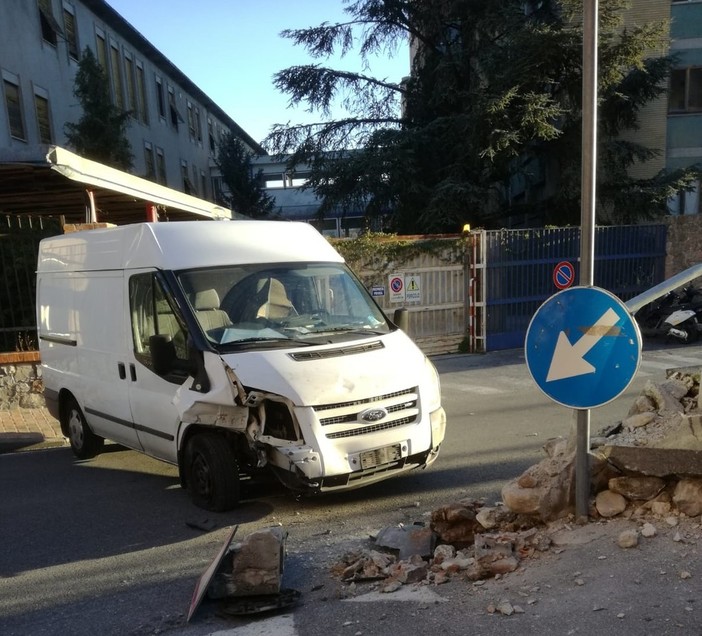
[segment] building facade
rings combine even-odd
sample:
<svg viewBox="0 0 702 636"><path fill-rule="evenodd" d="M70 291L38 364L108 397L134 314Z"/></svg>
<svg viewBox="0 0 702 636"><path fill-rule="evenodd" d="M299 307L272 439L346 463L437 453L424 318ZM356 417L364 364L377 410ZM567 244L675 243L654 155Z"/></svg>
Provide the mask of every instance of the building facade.
<svg viewBox="0 0 702 636"><path fill-rule="evenodd" d="M3 106L0 110L0 148L15 150L21 155L26 148L37 145L65 145L64 124L80 120L81 109L72 91L81 53L87 46L92 50L109 78L112 100L117 107L131 113L127 133L133 155L132 174L199 198L217 202L219 182L213 172L217 144L225 132L232 131L254 154L263 153L263 149L229 116L146 39L103 0L3 0L0 10L0 72L3 78L0 90Z"/></svg>
<svg viewBox="0 0 702 636"><path fill-rule="evenodd" d="M666 168L672 170L696 164L702 165L702 0L672 0L670 18L671 42L670 53L676 56L675 67L671 74L669 95L667 105L666 148L665 146ZM700 193L701 188L699 183L694 191L682 193L672 199L668 208L671 214L699 214L702 209Z"/></svg>

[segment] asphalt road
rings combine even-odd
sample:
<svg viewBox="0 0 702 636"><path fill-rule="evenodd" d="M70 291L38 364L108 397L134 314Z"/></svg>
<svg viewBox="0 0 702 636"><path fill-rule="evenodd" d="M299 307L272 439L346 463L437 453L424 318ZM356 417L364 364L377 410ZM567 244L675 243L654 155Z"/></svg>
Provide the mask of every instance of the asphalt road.
<svg viewBox="0 0 702 636"><path fill-rule="evenodd" d="M447 438L438 461L430 468L349 493L297 500L277 485L256 487L236 511L220 514L206 513L194 507L179 486L175 469L113 444L94 460L77 462L67 448L0 454L0 538L0 632L3 636L71 634L210 634L221 630L243 636L268 634L313 636L335 634L363 635L425 631L439 624L443 633L560 633L558 615L551 616L555 632L544 628L547 623L524 619L510 627L499 625L471 606L465 583L455 583L408 602L345 603L346 590L330 577L328 567L351 547L369 547L368 537L388 525L426 520L431 510L465 496L498 501L502 485L542 458L541 446L551 437L568 434L574 422L573 411L549 401L536 387L529 376L520 350L484 354L436 357L449 423ZM279 523L289 532L284 585L302 591L302 604L291 614L233 619L217 615L218 606L206 601L188 626L184 623L196 581L220 548L232 525L239 525L238 536ZM627 392L609 404L592 411L592 434L623 417L646 380L663 378L665 368L702 364L702 346L666 347L646 344L643 363ZM618 634L641 634L647 631L626 631L617 626ZM465 619L470 615L474 629L467 629Z"/></svg>

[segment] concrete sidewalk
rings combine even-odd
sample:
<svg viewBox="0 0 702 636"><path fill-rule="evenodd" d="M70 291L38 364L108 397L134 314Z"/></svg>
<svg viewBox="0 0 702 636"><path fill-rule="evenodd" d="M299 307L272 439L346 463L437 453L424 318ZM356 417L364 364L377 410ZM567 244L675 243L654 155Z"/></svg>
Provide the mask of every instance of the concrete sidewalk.
<svg viewBox="0 0 702 636"><path fill-rule="evenodd" d="M67 440L63 435L58 421L51 416L46 407L29 409L25 408L20 408L8 410L0 410L0 452L8 452L13 450L42 448L67 445Z"/></svg>

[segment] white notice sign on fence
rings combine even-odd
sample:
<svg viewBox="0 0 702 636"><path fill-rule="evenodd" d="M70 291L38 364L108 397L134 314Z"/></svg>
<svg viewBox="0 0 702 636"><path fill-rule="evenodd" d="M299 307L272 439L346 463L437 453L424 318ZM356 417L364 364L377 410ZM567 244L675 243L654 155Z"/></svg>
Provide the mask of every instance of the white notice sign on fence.
<svg viewBox="0 0 702 636"><path fill-rule="evenodd" d="M407 302L421 302L421 279L420 275L405 275L405 298Z"/></svg>

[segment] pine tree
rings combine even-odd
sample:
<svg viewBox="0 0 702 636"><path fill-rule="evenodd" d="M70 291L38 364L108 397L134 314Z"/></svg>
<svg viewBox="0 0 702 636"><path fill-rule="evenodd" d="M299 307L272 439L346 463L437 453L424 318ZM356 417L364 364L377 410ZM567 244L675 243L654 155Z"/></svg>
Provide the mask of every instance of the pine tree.
<svg viewBox="0 0 702 636"><path fill-rule="evenodd" d="M260 182L260 174L254 175L252 167L251 154L237 136L231 132L227 132L223 137L218 147L216 162L228 191L225 195L227 202L235 212L254 218L261 218L267 216L274 210L275 202L273 198L265 192Z"/></svg>
<svg viewBox="0 0 702 636"><path fill-rule="evenodd" d="M409 39L416 52L409 77L398 83L312 64L288 68L275 74L275 87L289 94L291 104L303 103L327 118L331 104L340 101L349 114L348 118L297 126L276 126L264 143L275 153L293 152L291 163L306 162L313 168L308 184L322 199L322 212L341 206L359 206L369 215L392 214L392 229L403 232L458 231L466 220L489 227L504 225L511 215L528 211L549 223L579 222L582 55L581 0L557 0L526 3L521 0L357 0L346 7L348 22L282 32L318 58L358 49L362 58L378 53L391 54L400 39ZM688 188L699 171L692 169L638 181L628 175L629 166L654 158L660 150L620 140L623 132L636 129L639 109L665 92L671 58L647 58L645 53L661 45L666 35L664 24L649 24L625 30L621 24L625 0L600 0L599 89L600 93L598 221L625 222L665 213L665 199L679 189ZM546 183L534 204L517 206L506 193L516 182L534 183L545 177Z"/></svg>
<svg viewBox="0 0 702 636"><path fill-rule="evenodd" d="M92 52L87 46L82 54L74 84L74 94L82 109L82 114L77 123L67 122L63 128L69 145L73 147L79 155L122 170L129 170L132 166L133 157L130 144L126 136L126 130L130 113L126 111L121 111L112 103L108 77Z"/></svg>

